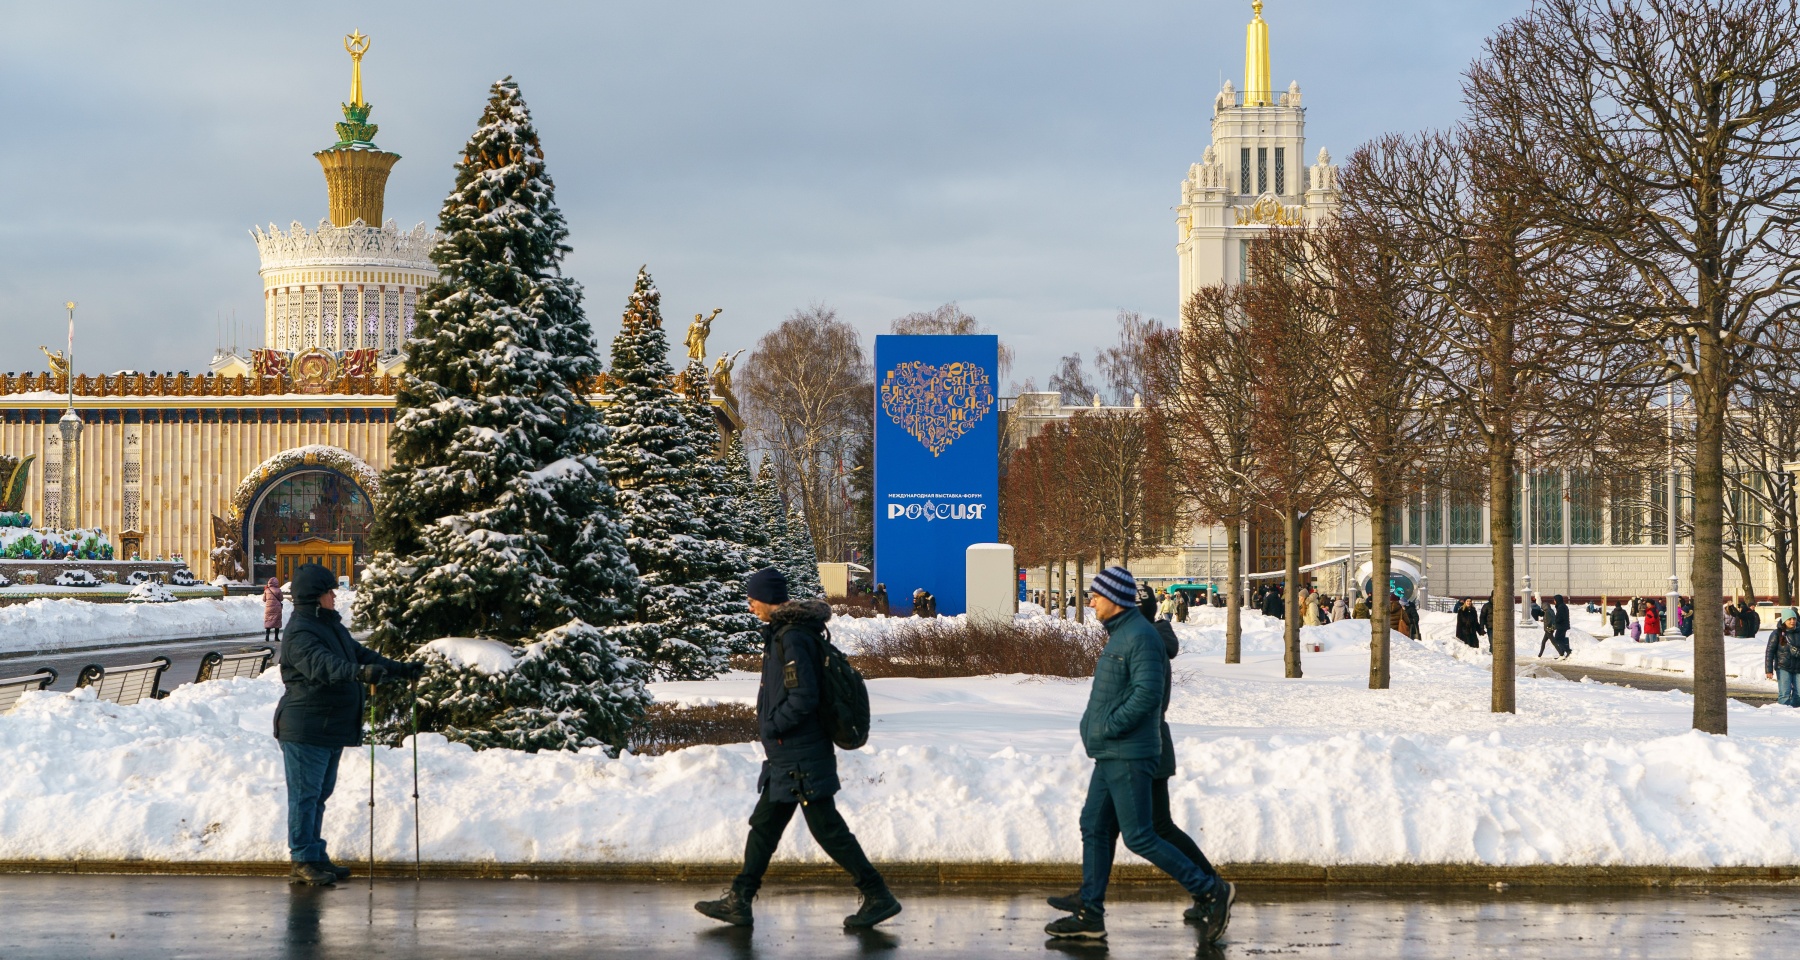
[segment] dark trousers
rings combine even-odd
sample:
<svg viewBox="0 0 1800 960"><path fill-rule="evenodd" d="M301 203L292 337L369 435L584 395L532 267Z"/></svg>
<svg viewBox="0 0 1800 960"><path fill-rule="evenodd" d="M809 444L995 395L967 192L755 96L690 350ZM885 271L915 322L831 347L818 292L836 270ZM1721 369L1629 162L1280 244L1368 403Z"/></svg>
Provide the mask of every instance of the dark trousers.
<svg viewBox="0 0 1800 960"><path fill-rule="evenodd" d="M265 627L264 643L273 642L279 640L281 628L277 627Z"/></svg>
<svg viewBox="0 0 1800 960"><path fill-rule="evenodd" d="M1208 874L1217 878L1217 872L1195 841L1172 820L1168 778L1158 778L1152 781L1152 804L1153 828L1156 834L1174 847Z"/></svg>
<svg viewBox="0 0 1800 960"><path fill-rule="evenodd" d="M743 869L733 883L733 888L746 898L753 897L760 888L766 870L797 807L801 809L809 831L821 848L852 876L855 886L866 894L885 888L884 880L869 861L831 797L812 800L803 806L797 803L771 801L765 792L759 799L749 820L750 832L746 843Z"/></svg>
<svg viewBox="0 0 1800 960"><path fill-rule="evenodd" d="M1080 820L1083 843L1083 882L1079 896L1083 903L1101 913L1119 838L1123 838L1127 848L1171 876L1195 897L1211 896L1219 888L1220 880L1156 831L1153 795L1157 760L1097 760Z"/></svg>
<svg viewBox="0 0 1800 960"><path fill-rule="evenodd" d="M288 835L291 859L295 862L320 862L328 859L322 833L324 808L335 787L342 749L281 741L288 797Z"/></svg>

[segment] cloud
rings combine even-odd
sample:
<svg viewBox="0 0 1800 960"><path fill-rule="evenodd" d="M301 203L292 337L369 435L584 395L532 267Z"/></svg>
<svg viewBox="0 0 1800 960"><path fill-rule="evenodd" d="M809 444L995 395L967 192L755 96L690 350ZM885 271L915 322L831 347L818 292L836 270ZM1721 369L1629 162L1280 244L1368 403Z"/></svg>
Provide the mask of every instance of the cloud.
<svg viewBox="0 0 1800 960"><path fill-rule="evenodd" d="M1060 354L1100 344L1118 307L1167 318L1177 310L1173 212L1179 182L1209 140L1210 101L1222 76L1241 77L1246 3L919 2L898 4L685 1L659 3L149 4L61 2L14 10L0 45L0 82L13 146L0 161L0 371L40 367L36 344L61 340L63 300L80 300L79 368L204 369L217 337L217 318L235 315L246 329L242 346L261 345L262 302L251 225L318 220L325 212L324 182L311 153L328 145L350 78L340 36L355 28L375 38L364 72L382 147L403 154L390 182L386 211L405 226L434 219L458 152L495 78L515 75L534 111L573 236L568 272L586 285L588 313L602 337L611 336L638 263L650 264L672 318L723 306L714 342L720 350L746 346L797 306L825 301L872 335L894 316L954 299L1019 348L1017 379L1044 375ZM1336 3L1275 0L1267 5L1278 87L1296 78L1307 94L1309 153L1322 144L1339 157L1377 133L1447 124L1460 115L1456 79L1488 31L1527 4Z"/></svg>

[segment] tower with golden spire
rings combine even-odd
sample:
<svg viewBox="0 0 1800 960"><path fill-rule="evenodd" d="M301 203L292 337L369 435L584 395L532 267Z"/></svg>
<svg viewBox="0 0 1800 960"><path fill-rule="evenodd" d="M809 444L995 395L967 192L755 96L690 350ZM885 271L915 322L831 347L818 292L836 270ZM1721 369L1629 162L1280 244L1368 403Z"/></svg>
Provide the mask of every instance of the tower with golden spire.
<svg viewBox="0 0 1800 960"><path fill-rule="evenodd" d="M399 156L375 146L376 125L368 121L373 108L364 96L361 67L371 39L357 30L343 39L353 65L349 102L341 104L344 120L336 124L337 143L315 153L326 178L329 216L310 231L297 220L286 231L272 225L251 230L259 250L265 293L265 349L255 364L259 368L278 361L277 352L298 367L304 354L322 354L325 358L306 361L310 368L339 367L369 373L399 370L406 338L412 329L418 295L439 273L428 256L439 235L422 223L405 233L384 216L385 184ZM369 357L380 358L376 369L370 369Z"/></svg>
<svg viewBox="0 0 1800 960"><path fill-rule="evenodd" d="M1213 101L1212 140L1199 162L1192 165L1181 187L1181 202L1176 209L1180 304L1185 304L1196 290L1211 285L1241 282L1248 274L1250 244L1270 229L1313 223L1331 214L1337 206L1336 169L1323 149L1310 167L1305 161L1305 111L1297 81L1280 94L1272 90L1269 25L1263 18L1263 0L1252 0L1252 19L1247 26L1243 91L1227 80Z"/></svg>

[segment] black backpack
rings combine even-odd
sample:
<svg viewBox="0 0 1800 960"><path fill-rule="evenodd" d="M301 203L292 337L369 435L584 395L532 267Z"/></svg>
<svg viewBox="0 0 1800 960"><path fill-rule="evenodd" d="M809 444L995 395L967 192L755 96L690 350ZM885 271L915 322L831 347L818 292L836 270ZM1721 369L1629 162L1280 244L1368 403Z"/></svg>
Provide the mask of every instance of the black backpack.
<svg viewBox="0 0 1800 960"><path fill-rule="evenodd" d="M859 749L867 743L871 724L871 709L865 679L842 652L831 641L829 630L825 630L819 643L820 655L817 665L820 678L820 694L819 717L824 729L838 748L849 750ZM784 644L781 658L785 660Z"/></svg>

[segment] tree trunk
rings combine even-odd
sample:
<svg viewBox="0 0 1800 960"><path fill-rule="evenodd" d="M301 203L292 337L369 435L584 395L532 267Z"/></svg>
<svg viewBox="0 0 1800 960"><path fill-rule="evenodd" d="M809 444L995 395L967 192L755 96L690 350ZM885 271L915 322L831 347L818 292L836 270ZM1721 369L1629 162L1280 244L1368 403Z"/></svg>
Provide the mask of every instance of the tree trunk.
<svg viewBox="0 0 1800 960"><path fill-rule="evenodd" d="M1515 654L1515 621L1513 607L1515 561L1513 535L1513 482L1514 450L1509 437L1490 448L1488 468L1489 472L1490 538L1492 557L1492 619L1490 641L1492 655L1491 712L1516 713Z"/></svg>
<svg viewBox="0 0 1800 960"><path fill-rule="evenodd" d="M1370 689L1388 689L1390 685L1390 635L1389 606L1386 599L1391 570L1391 545L1389 541L1389 514L1393 506L1384 501L1377 501L1371 508L1371 563L1372 567L1370 597L1371 651L1369 685Z"/></svg>
<svg viewBox="0 0 1800 960"><path fill-rule="evenodd" d="M1068 605L1068 559L1059 560L1060 584L1057 600L1058 617L1067 620L1069 615Z"/></svg>
<svg viewBox="0 0 1800 960"><path fill-rule="evenodd" d="M1043 600L1044 609L1047 614L1052 613L1055 608L1052 603L1054 584L1053 575L1055 567L1055 561L1046 560Z"/></svg>
<svg viewBox="0 0 1800 960"><path fill-rule="evenodd" d="M1693 728L1718 735L1727 734L1727 701L1722 616L1723 433L1725 426L1725 410L1720 386L1724 364L1723 351L1718 341L1702 338L1698 369L1692 383L1696 426L1694 466L1693 541L1690 577L1695 614L1693 639L1695 660Z"/></svg>
<svg viewBox="0 0 1800 960"><path fill-rule="evenodd" d="M1236 664L1241 662L1241 616L1243 596L1240 583L1242 563L1241 551L1242 541L1242 528L1240 524L1233 522L1225 525L1226 530L1227 572L1227 606L1225 663Z"/></svg>
<svg viewBox="0 0 1800 960"><path fill-rule="evenodd" d="M1286 677L1293 679L1302 678L1300 651L1299 551L1300 547L1300 519L1297 511L1289 508L1283 517L1286 542L1284 546L1285 560L1284 574L1286 581L1284 592L1285 612L1284 637Z"/></svg>
<svg viewBox="0 0 1800 960"><path fill-rule="evenodd" d="M1086 607L1082 593L1085 580L1084 567L1085 563L1084 558L1078 556L1076 560L1075 593L1074 603L1075 609L1075 615L1077 622L1085 623L1085 611Z"/></svg>

